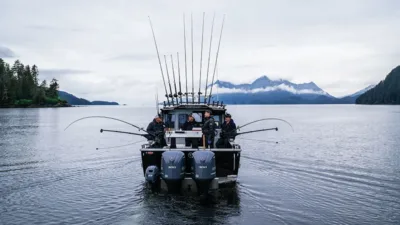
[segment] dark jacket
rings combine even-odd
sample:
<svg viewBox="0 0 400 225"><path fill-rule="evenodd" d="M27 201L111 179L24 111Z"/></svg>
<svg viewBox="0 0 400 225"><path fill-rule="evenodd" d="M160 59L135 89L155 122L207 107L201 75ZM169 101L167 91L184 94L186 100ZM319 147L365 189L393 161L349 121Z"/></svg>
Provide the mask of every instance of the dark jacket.
<svg viewBox="0 0 400 225"><path fill-rule="evenodd" d="M216 125L214 120L211 116L210 118L206 119L205 123L203 125L202 130L203 134L207 136L208 137L212 138L216 135L215 134Z"/></svg>
<svg viewBox="0 0 400 225"><path fill-rule="evenodd" d="M220 137L223 138L234 138L236 135L237 134L236 129L236 125L233 119L232 118L228 124L225 120L223 124L222 123Z"/></svg>
<svg viewBox="0 0 400 225"><path fill-rule="evenodd" d="M184 130L192 130L194 126L195 127L196 126L196 122L193 120L192 122L188 121L187 121L182 125L181 129Z"/></svg>
<svg viewBox="0 0 400 225"><path fill-rule="evenodd" d="M163 122L157 123L155 119L151 122L150 122L146 130L149 134L156 135L156 136L159 135L163 135L164 133L165 124Z"/></svg>

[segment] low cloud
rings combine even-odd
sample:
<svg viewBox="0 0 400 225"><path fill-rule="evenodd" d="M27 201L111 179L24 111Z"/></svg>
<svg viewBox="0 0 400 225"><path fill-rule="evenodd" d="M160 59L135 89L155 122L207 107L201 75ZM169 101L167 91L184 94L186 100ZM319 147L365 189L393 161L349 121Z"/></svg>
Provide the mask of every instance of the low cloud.
<svg viewBox="0 0 400 225"><path fill-rule="evenodd" d="M9 48L0 46L0 58L12 58L16 56L14 52L10 49Z"/></svg>
<svg viewBox="0 0 400 225"><path fill-rule="evenodd" d="M313 94L324 95L328 95L326 92L322 91L316 91L309 89L304 89L298 90L291 86L285 84L281 84L279 85L270 87L253 89L249 90L241 89L235 89L219 88L218 92L221 93L253 93L262 92L281 91L285 91L290 92L294 94Z"/></svg>

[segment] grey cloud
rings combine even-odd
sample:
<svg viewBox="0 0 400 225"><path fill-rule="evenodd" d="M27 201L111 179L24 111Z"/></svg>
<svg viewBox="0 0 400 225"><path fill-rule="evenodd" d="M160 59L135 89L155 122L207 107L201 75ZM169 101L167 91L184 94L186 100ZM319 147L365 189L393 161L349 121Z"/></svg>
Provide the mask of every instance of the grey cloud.
<svg viewBox="0 0 400 225"><path fill-rule="evenodd" d="M155 92L154 87L160 88L159 93L164 89L160 75L159 65L147 16L151 16L159 49L161 56L180 53L182 77L184 73L183 31L182 12L186 12L187 61L189 90L191 87L191 61L190 12L193 12L194 26L194 66L196 87L199 78L202 13L206 12L204 35L203 72L206 70L212 15L216 11L211 60L212 65L215 61L215 56L223 14L227 14L225 23L218 62L218 79L237 83L250 82L264 74L273 79L288 79L298 83L313 81L332 95L341 95L353 93L372 83L377 83L400 62L399 28L400 16L399 11L400 1L395 0L311 1L306 2L262 0L238 1L225 0L217 1L206 0L201 2L183 1L179 3L164 1L155 3L135 0L120 2L101 0L57 2L52 0L41 0L48 10L32 10L37 3L28 0L8 1L0 9L0 15L7 19L7 23L0 23L0 30L7 30L0 35L0 43L4 46L18 46L18 55L24 63L38 65L41 75L47 79L59 76L61 87L76 93L83 93L87 99L101 98L106 84L110 91L105 99L114 99L128 103L153 100L153 94L140 95L144 92ZM214 66L210 65L210 75ZM4 47L0 52L4 56Z"/></svg>
<svg viewBox="0 0 400 225"><path fill-rule="evenodd" d="M10 49L9 48L0 46L0 58L11 58L16 56L14 52Z"/></svg>
<svg viewBox="0 0 400 225"><path fill-rule="evenodd" d="M59 76L72 75L87 74L92 72L88 70L83 70L65 69L40 69L39 67L39 72L40 76L48 77L53 76Z"/></svg>
<svg viewBox="0 0 400 225"><path fill-rule="evenodd" d="M143 61L152 60L156 59L156 56L153 54L122 54L112 57L111 57L106 60L117 61Z"/></svg>
<svg viewBox="0 0 400 225"><path fill-rule="evenodd" d="M26 25L25 28L42 31L64 31L81 32L90 31L94 29L84 28L77 28L79 27L73 28L63 27L59 27L44 25Z"/></svg>

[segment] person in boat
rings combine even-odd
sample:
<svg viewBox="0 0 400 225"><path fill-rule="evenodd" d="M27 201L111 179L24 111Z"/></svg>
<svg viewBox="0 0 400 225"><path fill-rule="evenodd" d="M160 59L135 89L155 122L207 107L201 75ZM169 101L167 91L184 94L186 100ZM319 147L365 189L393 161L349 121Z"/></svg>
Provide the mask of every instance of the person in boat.
<svg viewBox="0 0 400 225"><path fill-rule="evenodd" d="M203 138L205 138L205 147L208 148L214 148L214 142L216 125L214 120L212 116L211 115L211 111L209 110L207 110L204 115L204 123L202 127Z"/></svg>
<svg viewBox="0 0 400 225"><path fill-rule="evenodd" d="M188 118L186 122L182 125L181 129L184 130L189 131L193 130L194 129L192 128L196 126L196 122L192 114L188 114ZM198 142L197 138L185 138L185 146L187 147L192 146L193 148L197 148L198 146Z"/></svg>
<svg viewBox="0 0 400 225"><path fill-rule="evenodd" d="M150 135L148 135L148 139L150 140L154 140L155 142L152 147L158 148L162 148L165 146L167 146L164 136L165 136L165 127L166 127L162 119L162 115L158 114L159 115L156 115L152 122L150 122L146 130Z"/></svg>
<svg viewBox="0 0 400 225"><path fill-rule="evenodd" d="M229 140L231 139L235 139L236 133L236 125L232 118L230 117L232 117L228 112L225 116L225 120L222 125L221 128L220 138L218 140L216 144L217 148L230 148L232 147Z"/></svg>

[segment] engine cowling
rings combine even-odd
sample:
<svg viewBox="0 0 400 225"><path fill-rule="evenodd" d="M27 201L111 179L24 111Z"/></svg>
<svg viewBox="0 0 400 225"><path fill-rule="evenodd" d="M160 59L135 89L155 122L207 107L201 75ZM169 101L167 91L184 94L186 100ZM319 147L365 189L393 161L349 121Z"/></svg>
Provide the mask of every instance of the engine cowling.
<svg viewBox="0 0 400 225"><path fill-rule="evenodd" d="M192 163L191 168L192 166L192 175L194 180L201 181L209 181L215 178L216 176L216 170L215 155L213 152L209 151L197 151L193 153Z"/></svg>
<svg viewBox="0 0 400 225"><path fill-rule="evenodd" d="M161 177L165 182L167 186L168 190L168 192L179 192L181 187L182 180L184 179L186 166L185 163L185 155L183 152L179 151L167 151L163 153L162 152L161 167Z"/></svg>
<svg viewBox="0 0 400 225"><path fill-rule="evenodd" d="M185 156L183 152L179 151L167 151L162 154L161 165L161 175L162 179L167 180L182 180L184 177L186 165L185 167Z"/></svg>
<svg viewBox="0 0 400 225"><path fill-rule="evenodd" d="M159 177L160 173L159 174L159 169L158 167L154 165L151 165L147 167L145 173L145 177L146 181L147 181L153 184L156 183Z"/></svg>

